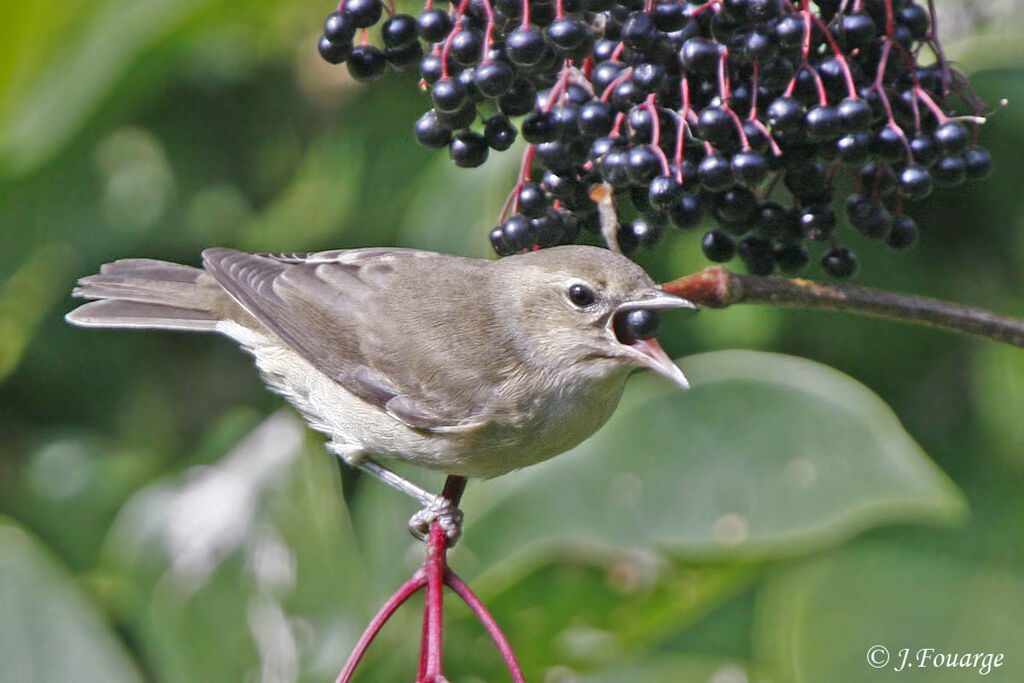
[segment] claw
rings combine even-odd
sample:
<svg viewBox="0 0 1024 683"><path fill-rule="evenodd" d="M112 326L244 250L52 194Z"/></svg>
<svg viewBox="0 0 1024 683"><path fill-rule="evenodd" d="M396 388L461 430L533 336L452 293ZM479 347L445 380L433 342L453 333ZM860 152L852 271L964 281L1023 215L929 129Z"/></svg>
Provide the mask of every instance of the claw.
<svg viewBox="0 0 1024 683"><path fill-rule="evenodd" d="M433 522L437 521L445 532L449 547L453 547L462 535L463 512L444 497L438 496L431 503L415 513L409 520L409 529L413 536L422 541L426 542Z"/></svg>

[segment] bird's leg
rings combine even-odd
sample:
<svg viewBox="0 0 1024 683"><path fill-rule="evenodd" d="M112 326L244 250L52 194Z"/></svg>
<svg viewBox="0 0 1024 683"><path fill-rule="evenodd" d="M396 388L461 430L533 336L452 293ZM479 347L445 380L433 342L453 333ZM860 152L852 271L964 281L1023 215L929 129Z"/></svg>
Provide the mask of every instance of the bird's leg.
<svg viewBox="0 0 1024 683"><path fill-rule="evenodd" d="M449 498L429 492L373 460L365 457L351 463L371 476L418 501L423 507L409 519L409 530L417 539L426 541L431 524L435 521L439 522L448 539L449 547L454 545L461 535L463 516L462 512Z"/></svg>

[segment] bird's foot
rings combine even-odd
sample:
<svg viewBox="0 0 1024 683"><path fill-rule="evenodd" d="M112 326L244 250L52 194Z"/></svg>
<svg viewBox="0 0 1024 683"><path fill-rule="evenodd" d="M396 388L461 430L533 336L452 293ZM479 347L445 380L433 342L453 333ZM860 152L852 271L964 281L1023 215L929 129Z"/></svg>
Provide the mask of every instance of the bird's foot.
<svg viewBox="0 0 1024 683"><path fill-rule="evenodd" d="M462 511L447 499L441 496L435 496L432 501L412 516L409 521L409 531L418 539L424 542L428 539L431 527L434 522L438 522L445 533L448 541L448 547L453 547L461 536L462 531L463 515Z"/></svg>

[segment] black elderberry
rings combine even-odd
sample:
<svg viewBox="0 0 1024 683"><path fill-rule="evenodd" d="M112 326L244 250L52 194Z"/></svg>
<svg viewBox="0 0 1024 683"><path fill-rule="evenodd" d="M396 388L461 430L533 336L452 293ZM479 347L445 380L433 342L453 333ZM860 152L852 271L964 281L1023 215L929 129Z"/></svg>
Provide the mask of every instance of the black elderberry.
<svg viewBox="0 0 1024 683"><path fill-rule="evenodd" d="M586 25L579 18L569 16L555 21L548 27L547 32L548 39L556 48L564 53L573 51L586 41L591 35Z"/></svg>
<svg viewBox="0 0 1024 683"><path fill-rule="evenodd" d="M870 134L864 132L848 134L842 137L836 142L836 152L839 159L845 163L858 166L863 164L870 158L872 150L872 138Z"/></svg>
<svg viewBox="0 0 1024 683"><path fill-rule="evenodd" d="M435 110L438 121L444 126L451 130L455 130L468 127L476 120L478 113L476 105L468 101L462 108L455 112L449 113Z"/></svg>
<svg viewBox="0 0 1024 683"><path fill-rule="evenodd" d="M631 14L623 26L621 39L628 48L643 53L650 51L657 39L658 31L650 14L638 11Z"/></svg>
<svg viewBox="0 0 1024 683"><path fill-rule="evenodd" d="M537 144L555 139L555 131L551 112L535 111L525 117L521 123L521 131L523 136L526 141L532 144Z"/></svg>
<svg viewBox="0 0 1024 683"><path fill-rule="evenodd" d="M825 204L814 204L803 209L799 217L800 227L807 239L818 241L827 240L833 233L836 222L835 213Z"/></svg>
<svg viewBox="0 0 1024 683"><path fill-rule="evenodd" d="M900 161L906 156L906 149L903 134L900 130L893 125L882 128L876 135L874 141L874 150L878 157L887 162L895 162Z"/></svg>
<svg viewBox="0 0 1024 683"><path fill-rule="evenodd" d="M909 3L901 8L898 13L898 20L908 31L913 40L921 41L927 38L930 27L930 17L927 9L919 5Z"/></svg>
<svg viewBox="0 0 1024 683"><path fill-rule="evenodd" d="M627 169L630 180L637 184L646 184L662 171L661 159L649 145L637 145L630 150L628 154Z"/></svg>
<svg viewBox="0 0 1024 683"><path fill-rule="evenodd" d="M784 184L791 194L804 205L819 203L826 203L831 200L832 191L826 170L819 162L802 162L800 163L791 163L786 170L784 177Z"/></svg>
<svg viewBox="0 0 1024 683"><path fill-rule="evenodd" d="M966 163L962 156L941 156L930 170L936 184L941 186L950 187L962 184L966 178Z"/></svg>
<svg viewBox="0 0 1024 683"><path fill-rule="evenodd" d="M665 81L666 74L664 65L649 62L645 62L635 66L631 77L636 86L645 92L650 93L658 92L661 88Z"/></svg>
<svg viewBox="0 0 1024 683"><path fill-rule="evenodd" d="M740 240L737 248L737 252L747 269L751 274L764 276L769 275L773 272L775 265L775 254L771 242L755 235L747 235Z"/></svg>
<svg viewBox="0 0 1024 683"><path fill-rule="evenodd" d="M464 29L454 34L450 41L449 48L449 55L455 63L461 66L472 66L480 62L482 56L483 38L482 34L476 30Z"/></svg>
<svg viewBox="0 0 1024 683"><path fill-rule="evenodd" d="M346 62L350 75L356 80L362 82L370 82L381 76L385 70L387 62L384 53L378 48L372 45L360 45L353 48Z"/></svg>
<svg viewBox="0 0 1024 683"><path fill-rule="evenodd" d="M911 139L909 143L911 152L914 162L923 166L928 167L932 166L938 158L939 150L934 138L929 135L918 135Z"/></svg>
<svg viewBox="0 0 1024 683"><path fill-rule="evenodd" d="M915 222L910 218L904 215L896 215L892 228L886 240L887 245L896 250L903 250L908 249L916 243L918 236L918 228Z"/></svg>
<svg viewBox="0 0 1024 683"><path fill-rule="evenodd" d="M680 51L680 58L682 65L687 72L708 75L713 74L717 71L719 62L719 44L710 38L695 37L687 40Z"/></svg>
<svg viewBox="0 0 1024 683"><path fill-rule="evenodd" d="M797 48L801 46L804 40L805 30L805 25L803 19L799 16L795 14L790 14L779 20L775 27L776 34L782 46L789 48Z"/></svg>
<svg viewBox="0 0 1024 683"><path fill-rule="evenodd" d="M551 112L553 128L556 138L564 140L573 140L579 137L579 123L580 107L573 103L569 102L557 108Z"/></svg>
<svg viewBox="0 0 1024 683"><path fill-rule="evenodd" d="M613 325L616 337L622 344L632 344L639 340L649 339L656 336L660 328L660 317L656 311L645 309L634 309L620 313L615 316Z"/></svg>
<svg viewBox="0 0 1024 683"><path fill-rule="evenodd" d="M960 123L955 121L946 123L937 128L933 134L936 144L941 151L950 154L959 154L965 151L970 143L970 135L965 127Z"/></svg>
<svg viewBox="0 0 1024 683"><path fill-rule="evenodd" d="M498 104L501 111L510 116L517 116L526 114L532 110L536 92L534 86L527 80L520 78L515 80L509 90L498 99Z"/></svg>
<svg viewBox="0 0 1024 683"><path fill-rule="evenodd" d="M347 11L339 11L329 15L325 21L323 31L323 36L332 43L351 43L357 27L351 14Z"/></svg>
<svg viewBox="0 0 1024 683"><path fill-rule="evenodd" d="M922 199L930 195L933 187L932 177L928 170L922 166L915 164L909 164L900 172L898 180L898 188L900 195L908 199L915 200Z"/></svg>
<svg viewBox="0 0 1024 683"><path fill-rule="evenodd" d="M745 187L737 186L728 189L717 196L713 211L716 218L723 224L732 225L742 224L746 225L753 221L758 209L757 199L753 192Z"/></svg>
<svg viewBox="0 0 1024 683"><path fill-rule="evenodd" d="M846 248L842 247L834 247L825 252L821 262L823 268L828 275L838 279L846 279L853 275L857 269L857 261L853 252Z"/></svg>
<svg viewBox="0 0 1024 683"><path fill-rule="evenodd" d="M837 41L846 51L867 46L878 35L878 29L875 23L868 14L854 13L843 17L836 32Z"/></svg>
<svg viewBox="0 0 1024 683"><path fill-rule="evenodd" d="M400 72L404 72L414 69L421 61L423 57L423 49L420 43L417 41L399 48L386 47L385 52L385 56L388 63L396 70Z"/></svg>
<svg viewBox="0 0 1024 683"><path fill-rule="evenodd" d="M869 238L881 240L888 235L893 224L892 216L878 201L859 195L852 195L848 198L846 207L849 220L851 225L862 234Z"/></svg>
<svg viewBox="0 0 1024 683"><path fill-rule="evenodd" d="M627 145L623 138L617 136L615 137L601 137L596 139L592 144L589 153L590 158L598 161L608 152L613 149L622 149Z"/></svg>
<svg viewBox="0 0 1024 683"><path fill-rule="evenodd" d="M859 174L860 182L866 193L882 196L886 196L892 193L896 188L897 181L892 169L886 164L871 163L863 166Z"/></svg>
<svg viewBox="0 0 1024 683"><path fill-rule="evenodd" d="M766 176L768 171L768 163L762 155L752 151L742 151L732 156L731 165L733 178L738 184L748 187L754 187L760 184Z"/></svg>
<svg viewBox="0 0 1024 683"><path fill-rule="evenodd" d="M430 149L440 149L447 146L451 142L452 134L451 130L442 125L438 120L436 113L432 109L421 116L417 121L414 128L414 133L417 141L423 146Z"/></svg>
<svg viewBox="0 0 1024 683"><path fill-rule="evenodd" d="M469 130L463 130L454 135L449 149L452 161L459 167L470 168L480 166L488 159L488 143L484 136Z"/></svg>
<svg viewBox="0 0 1024 683"><path fill-rule="evenodd" d="M597 100L592 100L582 105L579 111L577 122L579 130L583 135L594 137L600 137L608 134L613 125L613 116L610 108L607 103Z"/></svg>
<svg viewBox="0 0 1024 683"><path fill-rule="evenodd" d="M643 217L638 217L629 223L629 230L632 232L640 247L650 248L655 246L662 240L664 232L662 223Z"/></svg>
<svg viewBox="0 0 1024 683"><path fill-rule="evenodd" d="M609 101L613 108L623 112L628 110L640 102L644 99L645 93L631 79L620 83L613 89Z"/></svg>
<svg viewBox="0 0 1024 683"><path fill-rule="evenodd" d="M506 40L506 49L510 60L515 64L521 67L531 67L537 65L543 58L545 54L544 39L537 29L519 29L510 33Z"/></svg>
<svg viewBox="0 0 1024 683"><path fill-rule="evenodd" d="M682 196L683 190L682 186L674 177L666 175L660 175L652 179L648 187L648 200L651 206L660 211L668 211L678 200Z"/></svg>
<svg viewBox="0 0 1024 683"><path fill-rule="evenodd" d="M687 8L685 3L671 1L669 2L660 2L654 5L652 12L652 18L657 29L665 33L670 33L681 30L688 23Z"/></svg>
<svg viewBox="0 0 1024 683"><path fill-rule="evenodd" d="M805 115L803 107L795 100L788 97L779 97L770 104L766 112L767 122L772 131L782 135L792 135L802 131L805 121Z"/></svg>
<svg viewBox="0 0 1024 683"><path fill-rule="evenodd" d="M514 73L511 67L503 61L493 61L481 65L474 70L474 82L480 93L489 98L495 98L499 97L508 91L514 80Z"/></svg>
<svg viewBox="0 0 1024 683"><path fill-rule="evenodd" d="M600 172L605 181L614 187L623 187L629 184L630 180L628 173L628 160L629 156L628 152L623 149L613 148L603 155L600 162Z"/></svg>
<svg viewBox="0 0 1024 683"><path fill-rule="evenodd" d="M700 111L698 118L697 132L699 137L717 147L728 142L737 135L737 128L732 118L724 108L716 106L708 106Z"/></svg>
<svg viewBox="0 0 1024 683"><path fill-rule="evenodd" d="M703 214L703 208L698 195L684 194L668 209L669 218L672 224L676 227L683 230L693 228L700 224Z"/></svg>
<svg viewBox="0 0 1024 683"><path fill-rule="evenodd" d="M440 56L427 55L420 61L420 72L423 79L428 85L432 85L441 80L443 73L443 61Z"/></svg>
<svg viewBox="0 0 1024 683"><path fill-rule="evenodd" d="M808 111L805 118L806 131L809 139L816 141L828 140L837 137L842 131L842 122L837 110L830 106L817 106Z"/></svg>
<svg viewBox="0 0 1024 683"><path fill-rule="evenodd" d="M531 230L532 226L529 218L519 214L515 214L506 219L501 228L506 245L514 251L518 251L533 246L534 240Z"/></svg>
<svg viewBox="0 0 1024 683"><path fill-rule="evenodd" d="M500 256L506 256L515 253L515 249L506 241L504 232L501 226L497 226L490 231L489 237L493 250Z"/></svg>
<svg viewBox="0 0 1024 683"><path fill-rule="evenodd" d="M518 195L518 211L528 217L536 217L542 215L546 210L549 205L545 191L538 183L526 183L520 191Z"/></svg>
<svg viewBox="0 0 1024 683"><path fill-rule="evenodd" d="M441 42L446 38L453 28L453 24L447 13L439 9L429 9L420 14L417 20L417 24L420 36L428 42L435 43Z"/></svg>
<svg viewBox="0 0 1024 683"><path fill-rule="evenodd" d="M734 238L726 232L719 230L710 230L703 236L701 244L702 250L707 259L714 262L726 262L732 259L736 251L736 244Z"/></svg>
<svg viewBox="0 0 1024 683"><path fill-rule="evenodd" d="M973 146L965 151L964 158L966 171L968 179L977 180L984 179L990 173L992 165L992 160L990 152L986 149L980 146Z"/></svg>
<svg viewBox="0 0 1024 683"><path fill-rule="evenodd" d="M836 107L843 129L848 133L852 133L864 131L869 127L873 117L870 105L864 99L847 97L840 102Z"/></svg>
<svg viewBox="0 0 1024 683"><path fill-rule="evenodd" d="M466 88L457 80L453 79L444 79L433 85L431 89L431 98L439 111L449 113L457 111L462 107L467 100Z"/></svg>
<svg viewBox="0 0 1024 683"><path fill-rule="evenodd" d="M806 266L809 260L809 253L804 245L797 243L789 243L781 246L775 250L774 256L776 265L784 272L792 274L802 271Z"/></svg>
<svg viewBox="0 0 1024 683"><path fill-rule="evenodd" d="M698 166L698 176L701 183L708 189L714 191L724 190L733 184L733 178L731 164L727 158L721 155L714 154L704 158Z"/></svg>
<svg viewBox="0 0 1024 683"><path fill-rule="evenodd" d="M366 28L376 24L382 15L383 7L381 0L346 0L344 7L344 11L351 16L353 23L356 28Z"/></svg>
<svg viewBox="0 0 1024 683"><path fill-rule="evenodd" d="M515 141L517 134L516 128L511 122L508 117L502 114L496 114L485 120L484 135L489 147L497 151L504 151L510 148Z"/></svg>
<svg viewBox="0 0 1024 683"><path fill-rule="evenodd" d="M771 239L798 240L803 237L800 226L798 213L793 210L784 207L776 202L768 201L759 205L754 221L755 230L764 237Z"/></svg>
<svg viewBox="0 0 1024 683"><path fill-rule="evenodd" d="M409 14L395 14L384 22L381 29L381 35L385 46L393 48L401 48L411 44L418 39L417 20Z"/></svg>
<svg viewBox="0 0 1024 683"><path fill-rule="evenodd" d="M344 62L349 56L353 48L351 42L333 42L325 36L321 36L318 45L318 51L321 57L330 64L339 64Z"/></svg>

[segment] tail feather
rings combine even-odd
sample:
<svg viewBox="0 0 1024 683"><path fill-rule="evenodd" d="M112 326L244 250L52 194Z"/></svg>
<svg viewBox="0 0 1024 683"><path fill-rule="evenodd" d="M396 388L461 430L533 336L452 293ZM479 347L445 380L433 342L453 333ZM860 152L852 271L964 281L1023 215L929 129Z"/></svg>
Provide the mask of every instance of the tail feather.
<svg viewBox="0 0 1024 683"><path fill-rule="evenodd" d="M97 300L83 305L68 314L65 319L72 324L91 327L144 328L205 331L214 331L221 316L217 314L218 302L225 294L202 269L151 259L125 259L103 265L99 274L81 278L72 294L76 297Z"/></svg>

